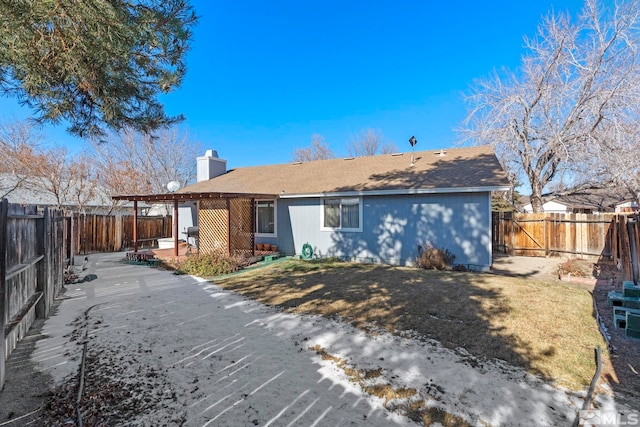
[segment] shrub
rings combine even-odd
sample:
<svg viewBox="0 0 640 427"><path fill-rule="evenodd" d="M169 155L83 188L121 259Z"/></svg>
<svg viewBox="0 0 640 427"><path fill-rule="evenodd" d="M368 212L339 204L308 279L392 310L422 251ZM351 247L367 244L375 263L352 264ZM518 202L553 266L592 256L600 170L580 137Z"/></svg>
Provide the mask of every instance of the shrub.
<svg viewBox="0 0 640 427"><path fill-rule="evenodd" d="M187 274L202 277L212 277L231 273L236 271L246 264L246 259L217 254L213 254L198 254L189 256L186 260L180 262L176 267L176 273L181 274Z"/></svg>
<svg viewBox="0 0 640 427"><path fill-rule="evenodd" d="M584 261L581 261L577 259L568 259L558 266L558 275L570 275L580 277L588 277L592 275L592 273L589 269L589 264Z"/></svg>
<svg viewBox="0 0 640 427"><path fill-rule="evenodd" d="M455 255L445 248L437 248L427 244L424 249L420 253L416 261L416 265L421 268L426 269L444 270L451 267L452 264L455 259Z"/></svg>

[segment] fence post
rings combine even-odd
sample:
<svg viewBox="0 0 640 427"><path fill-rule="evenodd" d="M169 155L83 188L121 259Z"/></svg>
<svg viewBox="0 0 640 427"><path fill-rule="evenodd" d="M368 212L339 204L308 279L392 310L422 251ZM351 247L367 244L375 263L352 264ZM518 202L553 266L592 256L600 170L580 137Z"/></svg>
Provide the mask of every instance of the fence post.
<svg viewBox="0 0 640 427"><path fill-rule="evenodd" d="M8 202L5 198L0 201L0 390L2 389L5 381L5 371L6 343L4 335L5 323L5 314L7 311L6 304L8 303L6 293L7 293L6 284L6 271L7 267L6 263L7 243L7 228L8 206Z"/></svg>
<svg viewBox="0 0 640 427"><path fill-rule="evenodd" d="M65 262L67 250L67 241L65 238L66 223L65 214L62 210L57 210L55 214L56 221L54 222L55 226L52 230L52 234L51 238L53 254L55 274L54 293L51 297L55 299L56 294L60 291L64 283L64 276Z"/></svg>
<svg viewBox="0 0 640 427"><path fill-rule="evenodd" d="M75 227L76 229L75 220L75 216L74 212L71 212L70 217L70 259L69 264L71 265L75 265L75 260L76 240L76 234Z"/></svg>
<svg viewBox="0 0 640 427"><path fill-rule="evenodd" d="M631 231L633 235L634 243L634 250L632 254L633 275L633 279L636 283L640 283L640 215L636 214L634 218L632 229Z"/></svg>
<svg viewBox="0 0 640 427"><path fill-rule="evenodd" d="M49 313L52 288L51 284L53 283L52 273L50 269L51 261L51 246L50 242L51 236L51 212L49 208L45 208L43 218L37 220L36 233L38 254L45 257L38 263L37 270L37 277L36 292L42 292L42 296L36 306L36 316L39 318L47 318Z"/></svg>
<svg viewBox="0 0 640 427"><path fill-rule="evenodd" d="M629 280L633 278L632 268L631 263L631 249L629 237L629 233L626 216L621 216L619 224L620 224L619 237L620 235L620 256L622 267L623 276L623 280Z"/></svg>
<svg viewBox="0 0 640 427"><path fill-rule="evenodd" d="M114 231L115 235L114 251L117 252L122 250L123 244L123 219L121 214L117 214L115 217Z"/></svg>
<svg viewBox="0 0 640 427"><path fill-rule="evenodd" d="M509 254L514 256L515 249L514 251L515 245L515 218L514 218L516 214L511 212L509 224L510 222L510 226L511 246L510 244L511 249Z"/></svg>
<svg viewBox="0 0 640 427"><path fill-rule="evenodd" d="M612 225L611 223L612 231L612 255L613 261L617 266L618 260L618 226L617 215L612 216Z"/></svg>
<svg viewBox="0 0 640 427"><path fill-rule="evenodd" d="M548 224L549 217L546 214L543 221L543 236L544 234L543 243L544 247L545 257L549 257L550 235L550 228Z"/></svg>

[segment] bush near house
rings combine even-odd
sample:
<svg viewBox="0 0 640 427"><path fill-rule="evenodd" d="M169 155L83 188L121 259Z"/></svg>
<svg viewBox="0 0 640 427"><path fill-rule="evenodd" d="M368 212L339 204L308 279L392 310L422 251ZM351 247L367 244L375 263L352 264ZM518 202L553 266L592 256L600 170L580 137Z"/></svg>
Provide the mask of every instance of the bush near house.
<svg viewBox="0 0 640 427"><path fill-rule="evenodd" d="M452 264L455 259L455 255L445 248L437 248L429 244L427 244L416 260L416 265L420 268L431 270L444 270L452 267Z"/></svg>
<svg viewBox="0 0 640 427"><path fill-rule="evenodd" d="M178 274L187 274L202 277L213 277L228 274L237 271L247 264L246 260L242 258L218 254L198 254L190 256L184 260L172 266Z"/></svg>

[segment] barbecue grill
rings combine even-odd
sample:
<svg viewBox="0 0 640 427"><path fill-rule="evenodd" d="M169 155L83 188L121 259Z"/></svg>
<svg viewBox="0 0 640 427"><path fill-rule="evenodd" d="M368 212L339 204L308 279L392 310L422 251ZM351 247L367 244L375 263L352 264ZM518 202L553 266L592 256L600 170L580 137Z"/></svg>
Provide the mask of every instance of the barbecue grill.
<svg viewBox="0 0 640 427"><path fill-rule="evenodd" d="M199 227L197 226L193 226L191 227L187 227L186 231L187 239L187 243L189 247L189 253L190 251L191 246L195 246L198 250L199 253Z"/></svg>

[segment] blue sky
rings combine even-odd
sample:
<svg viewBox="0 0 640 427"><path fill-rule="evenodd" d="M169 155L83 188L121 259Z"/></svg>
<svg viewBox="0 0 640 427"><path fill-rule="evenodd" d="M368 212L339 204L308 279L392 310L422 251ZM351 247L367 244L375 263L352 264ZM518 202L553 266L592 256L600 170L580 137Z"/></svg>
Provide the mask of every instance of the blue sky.
<svg viewBox="0 0 640 427"><path fill-rule="evenodd" d="M467 112L462 97L476 78L484 78L495 68L517 69L523 52L523 35L533 36L542 16L551 10L568 11L575 16L584 2L576 0L402 1L221 1L191 0L200 19L187 61L188 73L181 88L161 98L169 114L185 114L187 119L182 126L206 148L215 149L233 167L290 162L294 148L309 146L312 134L321 134L338 156L347 155L346 146L353 136L367 128L378 129L402 151L410 150L408 138L414 134L418 140L417 150L452 147L456 139L455 131ZM64 125L48 126L40 130L48 141L79 151L87 143L67 134ZM31 113L19 108L13 100L0 99L1 120L24 119Z"/></svg>

